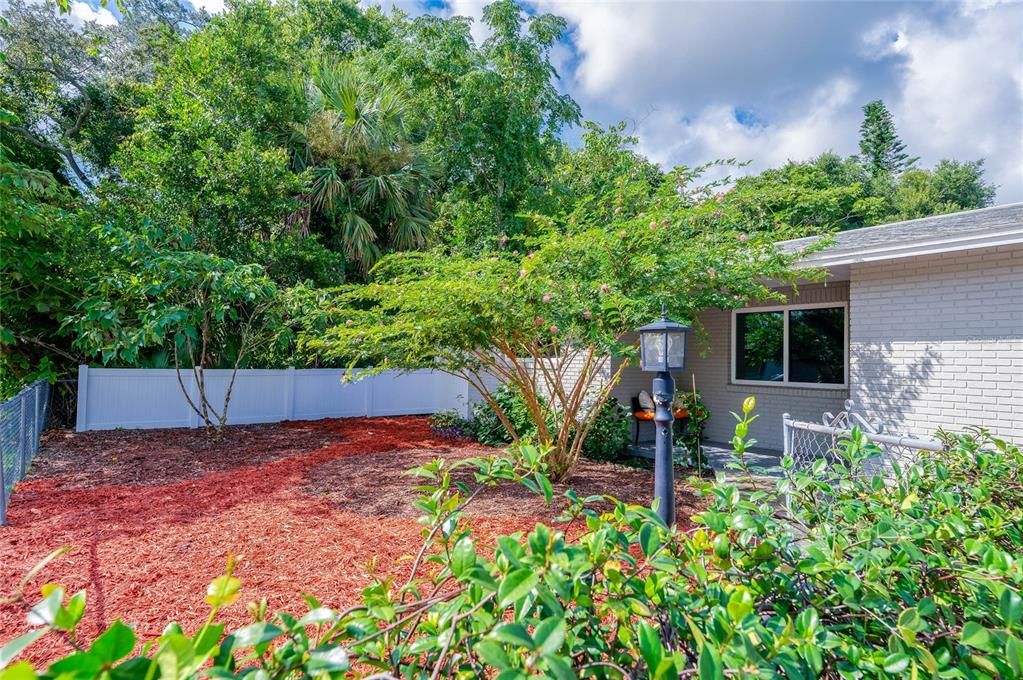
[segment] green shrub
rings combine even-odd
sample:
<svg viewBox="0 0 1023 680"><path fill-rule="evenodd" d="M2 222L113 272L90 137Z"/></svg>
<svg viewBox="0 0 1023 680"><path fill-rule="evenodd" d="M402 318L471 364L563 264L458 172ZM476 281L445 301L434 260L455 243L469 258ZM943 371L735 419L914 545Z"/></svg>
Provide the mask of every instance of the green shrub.
<svg viewBox="0 0 1023 680"><path fill-rule="evenodd" d="M472 438L472 422L461 416L453 409L445 409L431 415L429 419L431 429L434 434L443 438L456 439Z"/></svg>
<svg viewBox="0 0 1023 680"><path fill-rule="evenodd" d="M255 622L227 635L215 616L219 607L237 597L238 583L229 572L211 585L207 597L212 609L208 625L188 636L173 624L133 660L134 633L118 621L85 650L73 652L42 674L47 678L141 680L244 674L251 678L340 677L355 664L378 677L619 678L871 678L875 677L1012 678L1023 676L1023 458L1019 448L980 433L949 437L949 449L895 470L890 481L864 475L864 465L881 452L857 430L838 446L839 464L807 473L796 471L788 459L775 489L750 476L744 490L725 481L699 484L709 503L686 532L665 526L651 509L602 498L580 499L569 491L567 517L585 521L586 531L576 540L539 523L532 532L498 538L494 549L475 546L464 510L481 491L502 481L517 481L552 499L551 485L543 471L544 453L531 446L513 447L508 457L431 463L414 471L423 483L417 505L425 512L426 542L406 582L374 581L363 591L362 605L339 613L310 598L310 611L301 617L267 614L265 604L252 607ZM48 591L29 619L37 629L0 650L4 662L47 630L74 632L85 597L64 600L60 589ZM12 666L2 680L33 680L37 674L26 661ZM740 451L752 417L749 399L735 431ZM461 467L473 469L476 488L452 479Z"/></svg>
<svg viewBox="0 0 1023 680"><path fill-rule="evenodd" d="M611 461L617 459L628 446L630 441L631 416L629 410L623 406L615 398L609 398L601 408L593 422L582 444L582 455L593 460L604 461Z"/></svg>
<svg viewBox="0 0 1023 680"><path fill-rule="evenodd" d="M710 416L710 412L704 403L698 391L676 391L674 403L675 408L685 408L688 415L688 420L686 432L679 442L689 453L691 459L695 452L702 441L706 422ZM692 459L691 464L695 465L696 461Z"/></svg>
<svg viewBox="0 0 1023 680"><path fill-rule="evenodd" d="M499 446L511 443L513 438L490 405L484 402L473 405L472 434L478 442L491 446ZM495 400L522 439L533 439L536 435L536 427L523 399L517 391L506 386L501 386L492 393Z"/></svg>

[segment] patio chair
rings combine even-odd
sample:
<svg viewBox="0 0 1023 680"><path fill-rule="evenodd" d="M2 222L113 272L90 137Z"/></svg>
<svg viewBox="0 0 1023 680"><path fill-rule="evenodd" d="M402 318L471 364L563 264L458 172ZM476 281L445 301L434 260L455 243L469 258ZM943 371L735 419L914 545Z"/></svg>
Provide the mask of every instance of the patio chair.
<svg viewBox="0 0 1023 680"><path fill-rule="evenodd" d="M639 394L631 398L632 413L634 425L634 445L638 445L639 428L641 422L653 422L654 418L654 410L644 409L640 402ZM682 408L678 408L673 411L675 419L674 424L677 428L677 436L680 437L684 434L684 427L688 417L686 409Z"/></svg>

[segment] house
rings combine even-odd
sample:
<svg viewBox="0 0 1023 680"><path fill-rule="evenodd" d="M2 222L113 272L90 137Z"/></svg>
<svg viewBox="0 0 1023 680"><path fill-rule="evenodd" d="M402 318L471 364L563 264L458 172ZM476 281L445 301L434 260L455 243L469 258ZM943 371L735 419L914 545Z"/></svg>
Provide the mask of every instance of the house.
<svg viewBox="0 0 1023 680"><path fill-rule="evenodd" d="M850 398L859 413L882 421L889 432L926 437L940 428L982 426L1001 437L1023 442L1023 202L842 232L828 247L809 256L801 265L827 269L827 280L783 291L788 301L753 304L736 311L707 310L699 316L707 336L691 342L686 372L675 376L679 389L690 388L693 377L711 414L706 431L708 441L728 442L735 426L729 411L737 411L744 397L755 394L760 417L750 430L762 448L782 449L782 413L789 413L796 419L818 421L824 411L839 412ZM625 405L642 389L649 389L651 375L630 366L613 394ZM779 243L789 252L813 243L816 237Z"/></svg>

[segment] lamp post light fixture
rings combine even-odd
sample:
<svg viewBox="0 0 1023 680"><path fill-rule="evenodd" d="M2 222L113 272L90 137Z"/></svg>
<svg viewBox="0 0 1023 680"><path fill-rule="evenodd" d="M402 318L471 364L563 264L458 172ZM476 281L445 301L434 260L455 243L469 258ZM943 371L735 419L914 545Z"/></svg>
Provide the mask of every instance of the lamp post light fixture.
<svg viewBox="0 0 1023 680"><path fill-rule="evenodd" d="M662 319L639 328L642 371L656 372L652 385L652 395L655 405L654 420L656 435L654 475L654 499L658 502L657 513L668 527L675 523L674 490L673 447L672 441L674 416L673 407L675 388L674 380L670 372L684 370L687 339L687 334L692 329L667 318L666 307L662 304Z"/></svg>

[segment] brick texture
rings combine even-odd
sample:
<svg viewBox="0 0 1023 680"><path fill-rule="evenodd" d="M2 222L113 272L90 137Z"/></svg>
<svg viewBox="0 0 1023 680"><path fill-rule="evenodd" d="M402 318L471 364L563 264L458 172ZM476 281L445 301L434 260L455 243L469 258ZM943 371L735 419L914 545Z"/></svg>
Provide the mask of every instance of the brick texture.
<svg viewBox="0 0 1023 680"><path fill-rule="evenodd" d="M892 431L920 436L930 435L940 427L958 429L972 425L988 428L997 435L1023 443L1023 246L1006 246L883 262L852 265L850 294L851 396L864 411L881 418Z"/></svg>

